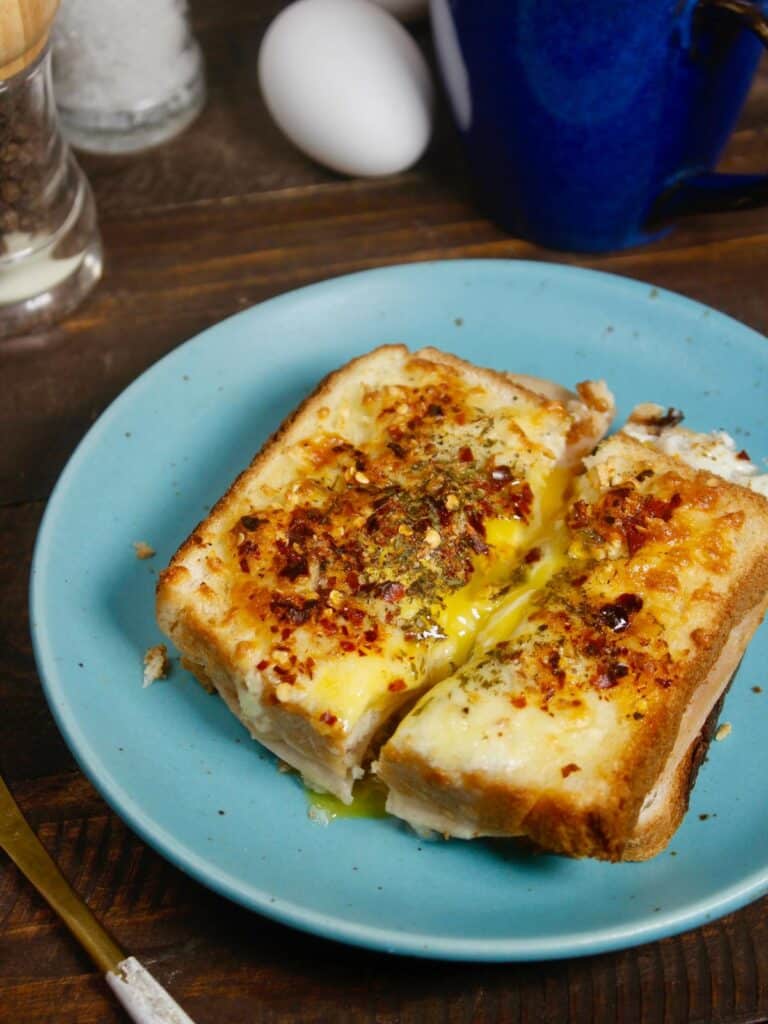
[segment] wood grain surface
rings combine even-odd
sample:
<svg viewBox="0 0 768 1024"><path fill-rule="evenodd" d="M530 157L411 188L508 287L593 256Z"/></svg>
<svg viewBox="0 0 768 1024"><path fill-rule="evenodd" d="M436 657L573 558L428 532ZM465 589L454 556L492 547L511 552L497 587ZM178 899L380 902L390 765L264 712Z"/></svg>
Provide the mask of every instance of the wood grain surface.
<svg viewBox="0 0 768 1024"><path fill-rule="evenodd" d="M78 770L47 711L33 661L26 608L30 556L44 503L67 457L96 416L142 370L191 335L235 311L295 286L365 267L445 257L521 257L562 261L618 272L682 292L768 333L768 212L763 210L690 218L665 239L642 249L596 258L563 256L505 236L477 211L463 181L459 156L444 117L431 150L415 170L382 182L347 181L325 171L296 153L269 122L256 88L255 59L261 34L282 3L271 0L198 0L192 4L195 27L206 53L210 98L203 115L187 133L162 148L134 157L81 159L95 189L107 256L104 279L92 297L70 320L48 332L0 345L0 749L0 767L28 817L69 878L120 940L150 967L199 1024L339 1022L345 1024L486 1024L528 1022L678 1022L746 1024L768 1020L768 898L692 932L622 953L554 963L511 965L442 964L374 955L300 934L230 904L196 884L154 854L114 816ZM35 892L5 859L0 861L0 1023L107 1024L124 1020L95 970ZM722 165L732 171L768 169L768 67L764 64Z"/></svg>

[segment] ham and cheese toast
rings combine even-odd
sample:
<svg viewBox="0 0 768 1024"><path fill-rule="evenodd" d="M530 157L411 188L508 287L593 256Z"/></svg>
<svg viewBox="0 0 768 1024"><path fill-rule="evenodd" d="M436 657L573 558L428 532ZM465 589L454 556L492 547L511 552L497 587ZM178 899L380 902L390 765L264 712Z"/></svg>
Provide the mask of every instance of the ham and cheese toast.
<svg viewBox="0 0 768 1024"><path fill-rule="evenodd" d="M388 810L415 825L459 837L524 835L543 848L578 857L640 861L662 850L681 821L724 691L768 604L768 498L768 482L724 436L697 435L676 426L679 414L648 405L638 409L623 432L606 440L588 458L558 529L535 549L543 575L526 604L501 605L480 633L471 660L421 698L382 749L375 769L389 788Z"/></svg>
<svg viewBox="0 0 768 1024"><path fill-rule="evenodd" d="M505 592L506 597L537 571L525 558L556 517L578 460L605 434L613 414L612 396L600 382L580 385L578 395L477 367L431 348L411 353L403 346L386 346L354 361L328 377L279 430L179 550L158 581L157 620L183 656L184 663L205 685L214 686L254 737L303 774L307 783L347 801L373 738L405 704L465 661L478 631Z"/></svg>

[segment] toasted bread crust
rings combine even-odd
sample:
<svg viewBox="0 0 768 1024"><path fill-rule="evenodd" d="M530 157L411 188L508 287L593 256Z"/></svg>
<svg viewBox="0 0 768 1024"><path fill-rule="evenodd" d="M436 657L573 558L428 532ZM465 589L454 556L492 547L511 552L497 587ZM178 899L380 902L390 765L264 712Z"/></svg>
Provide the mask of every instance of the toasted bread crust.
<svg viewBox="0 0 768 1024"><path fill-rule="evenodd" d="M650 859L666 848L688 809L691 793L701 766L706 758L710 743L715 732L725 697L751 637L768 610L768 593L761 601L751 608L734 627L704 683L708 687L707 702L701 709L689 706L681 724L681 728L661 778L661 786L657 779L658 793L650 793L654 799L646 801L621 858L634 861Z"/></svg>

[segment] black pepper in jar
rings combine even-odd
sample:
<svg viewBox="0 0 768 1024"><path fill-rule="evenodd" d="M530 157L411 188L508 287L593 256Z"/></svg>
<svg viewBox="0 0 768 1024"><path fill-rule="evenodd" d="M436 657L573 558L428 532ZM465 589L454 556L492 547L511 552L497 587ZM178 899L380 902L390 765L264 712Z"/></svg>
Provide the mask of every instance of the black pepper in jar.
<svg viewBox="0 0 768 1024"><path fill-rule="evenodd" d="M43 187L44 169L44 137L45 125L40 123L40 115L24 90L16 90L12 86L0 89L0 254L9 251L8 235L18 232L32 234L45 228L45 217L39 207L39 197Z"/></svg>

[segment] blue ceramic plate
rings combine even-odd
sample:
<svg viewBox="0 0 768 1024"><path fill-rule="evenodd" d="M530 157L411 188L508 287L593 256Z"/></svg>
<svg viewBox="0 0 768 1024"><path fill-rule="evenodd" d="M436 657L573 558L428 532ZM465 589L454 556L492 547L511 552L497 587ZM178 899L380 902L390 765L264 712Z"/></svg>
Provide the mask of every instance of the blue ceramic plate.
<svg viewBox="0 0 768 1024"><path fill-rule="evenodd" d="M305 794L295 777L278 773L275 759L254 744L218 698L207 695L178 665L171 679L142 690L142 652L161 639L153 619L154 574L283 418L328 370L383 342L436 345L483 364L551 377L567 383L603 374L617 393L620 417L641 399L682 406L693 428L726 428L759 460L768 455L768 342L735 321L676 295L621 278L543 263L459 261L395 267L344 277L281 296L223 322L171 353L131 385L90 430L61 477L45 516L34 559L31 604L36 655L50 705L79 763L112 807L151 845L189 874L235 901L293 926L347 942L398 953L471 960L514 960L572 956L625 947L687 929L743 905L768 890L768 856L764 780L768 775L768 631L759 631L729 695L724 716L734 728L726 742L715 743L695 789L690 812L668 851L649 863L612 865L545 856L527 857L505 842L424 842L390 819L337 819L325 828L309 819ZM158 551L152 561L137 561L131 542L148 540Z"/></svg>

